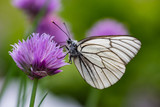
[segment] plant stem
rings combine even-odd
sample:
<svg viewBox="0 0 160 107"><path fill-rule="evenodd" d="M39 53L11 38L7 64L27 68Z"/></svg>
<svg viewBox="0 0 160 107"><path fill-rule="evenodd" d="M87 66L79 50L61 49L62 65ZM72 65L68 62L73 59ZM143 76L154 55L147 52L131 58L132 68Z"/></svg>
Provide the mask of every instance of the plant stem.
<svg viewBox="0 0 160 107"><path fill-rule="evenodd" d="M27 80L26 75L24 75L23 88L23 94L22 99L22 103L21 107L24 107L25 103L26 95L26 90Z"/></svg>
<svg viewBox="0 0 160 107"><path fill-rule="evenodd" d="M12 77L15 72L14 73L15 69L15 65L14 62L11 62L11 64L10 68L9 68L6 76L1 90L0 91L0 102L1 100L3 95L8 85L9 84Z"/></svg>
<svg viewBox="0 0 160 107"><path fill-rule="evenodd" d="M31 98L30 103L30 107L34 107L34 105L36 94L37 87L38 83L38 79L36 78L35 77L33 85Z"/></svg>
<svg viewBox="0 0 160 107"><path fill-rule="evenodd" d="M23 84L24 79L23 81L23 76L21 76L21 81L19 86L19 90L17 103L17 107L21 106L20 105L21 96Z"/></svg>
<svg viewBox="0 0 160 107"><path fill-rule="evenodd" d="M37 26L38 28L39 23L42 19L45 14L47 7L49 4L51 0L47 0L40 11L36 16L34 20L31 28L28 33L29 34L27 34L23 37L25 38L29 37L27 36L31 34L29 33L36 32Z"/></svg>
<svg viewBox="0 0 160 107"><path fill-rule="evenodd" d="M39 107L40 107L42 103L48 94L48 91L41 100L38 106Z"/></svg>
<svg viewBox="0 0 160 107"><path fill-rule="evenodd" d="M96 89L92 88L88 96L85 107L97 107L98 102L100 97L100 92L101 90Z"/></svg>

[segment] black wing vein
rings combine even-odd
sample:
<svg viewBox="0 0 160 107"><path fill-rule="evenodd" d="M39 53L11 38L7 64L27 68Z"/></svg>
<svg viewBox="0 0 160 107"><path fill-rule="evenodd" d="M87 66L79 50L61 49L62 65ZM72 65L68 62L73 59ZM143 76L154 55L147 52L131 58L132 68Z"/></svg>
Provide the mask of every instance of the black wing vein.
<svg viewBox="0 0 160 107"><path fill-rule="evenodd" d="M97 84L99 85L99 84L95 76L95 75L92 70L89 63L88 64L88 60L87 62L85 58L84 61L90 70L90 71L94 77L96 81ZM83 57L82 56L82 58L83 58ZM95 86L96 86L96 85L95 84Z"/></svg>
<svg viewBox="0 0 160 107"><path fill-rule="evenodd" d="M82 64L81 63L82 63L80 59L80 57L78 57L79 62L80 62L80 66L82 73L83 76L81 76L85 79L83 80L86 80L85 77L82 67ZM77 69L78 69L78 68L77 67Z"/></svg>
<svg viewBox="0 0 160 107"><path fill-rule="evenodd" d="M136 55L136 53L135 53L128 48L118 43L114 42L112 42L126 49L132 53L134 55ZM137 50L136 47L135 49ZM130 46L131 46L131 45L130 44ZM133 46L133 48L134 48L134 47Z"/></svg>
<svg viewBox="0 0 160 107"><path fill-rule="evenodd" d="M95 68L96 67L92 64L93 67L96 72L96 73L98 76L98 77L100 80L104 88L105 88L105 85L104 84L97 71Z"/></svg>
<svg viewBox="0 0 160 107"><path fill-rule="evenodd" d="M120 48L112 47L113 48L118 50L125 54L131 59L132 59L132 57L122 50L118 49Z"/></svg>
<svg viewBox="0 0 160 107"><path fill-rule="evenodd" d="M138 52L139 49L131 44L128 43L122 40L120 41L124 43L125 43L131 46L137 50ZM141 45L137 43L133 41L135 44L139 45Z"/></svg>
<svg viewBox="0 0 160 107"><path fill-rule="evenodd" d="M103 61L107 63L118 70L119 71L123 74L123 72L116 67L114 66L110 63L104 60ZM117 65L117 66L121 68L121 67ZM105 66L105 68L106 68L106 67ZM123 68L122 67L122 69L123 69Z"/></svg>
<svg viewBox="0 0 160 107"><path fill-rule="evenodd" d="M112 64L111 64L107 62L101 58L101 60L103 60L104 61L103 64L105 66L105 70L106 69L112 74L119 80L119 79L111 70L106 67L104 63L105 62L112 66ZM110 68L110 67L109 66L109 68ZM117 67L115 67L115 68L116 68ZM120 70L120 72L121 72L121 71ZM113 67L114 67L114 66L113 66Z"/></svg>
<svg viewBox="0 0 160 107"><path fill-rule="evenodd" d="M82 59L80 55L80 58L86 69L92 81L92 82L96 88L96 86L95 83L87 67L85 63Z"/></svg>

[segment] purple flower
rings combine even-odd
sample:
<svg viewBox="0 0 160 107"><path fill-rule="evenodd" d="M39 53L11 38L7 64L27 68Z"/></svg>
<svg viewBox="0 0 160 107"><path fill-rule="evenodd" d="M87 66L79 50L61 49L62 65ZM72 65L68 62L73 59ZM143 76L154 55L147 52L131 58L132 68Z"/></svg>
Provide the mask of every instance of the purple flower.
<svg viewBox="0 0 160 107"><path fill-rule="evenodd" d="M62 48L56 44L52 39L53 39L53 36L48 35L44 33L45 34L40 35L37 33L33 33L32 36L28 37L26 41L24 40L21 42L20 40L16 45L16 42L13 46L12 44L13 48L12 52L8 52L16 63L19 68L23 71L32 79L37 78L39 79L44 77L48 75L53 75L57 73L61 72L61 70L57 70L61 67L65 65L67 65L68 64L64 62L63 57L65 55L63 52Z"/></svg>
<svg viewBox="0 0 160 107"><path fill-rule="evenodd" d="M64 44L60 42L67 42L65 41L69 39L68 38L58 27L57 29L57 25L56 27L52 22L53 21L57 23L59 27L60 26L63 30L66 30L62 22L62 21L58 16L54 15L48 15L42 19L37 28L37 32L41 34L45 33L51 35L55 36L54 37L53 40L57 43L59 43L63 45Z"/></svg>
<svg viewBox="0 0 160 107"><path fill-rule="evenodd" d="M36 16L39 12L44 6L45 4L49 4L48 5L46 9L46 13L53 12L51 11L58 10L60 6L60 0L12 0L12 4L16 7L23 10L29 14L33 16Z"/></svg>
<svg viewBox="0 0 160 107"><path fill-rule="evenodd" d="M127 30L124 26L124 25L114 20L110 19L105 19L103 20L102 20L95 24L91 29L91 30L88 31L87 35L90 36L95 36L110 35L128 35L128 31Z"/></svg>

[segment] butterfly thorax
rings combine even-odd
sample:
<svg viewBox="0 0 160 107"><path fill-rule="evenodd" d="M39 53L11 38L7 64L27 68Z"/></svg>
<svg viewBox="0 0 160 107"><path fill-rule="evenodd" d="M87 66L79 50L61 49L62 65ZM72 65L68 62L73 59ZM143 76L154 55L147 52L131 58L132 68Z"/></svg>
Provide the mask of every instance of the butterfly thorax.
<svg viewBox="0 0 160 107"><path fill-rule="evenodd" d="M77 50L77 41L73 40L67 40L69 51L70 57L76 57L80 55L80 54Z"/></svg>

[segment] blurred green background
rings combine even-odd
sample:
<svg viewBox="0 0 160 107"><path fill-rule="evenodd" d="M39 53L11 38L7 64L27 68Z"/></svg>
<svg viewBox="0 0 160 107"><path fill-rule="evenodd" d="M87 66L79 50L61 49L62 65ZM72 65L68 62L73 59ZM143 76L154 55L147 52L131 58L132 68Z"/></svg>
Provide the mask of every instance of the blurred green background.
<svg viewBox="0 0 160 107"><path fill-rule="evenodd" d="M98 103L97 107L160 107L160 56L160 0L95 0L62 0L62 8L59 14L70 26L73 33L75 39L80 40L84 38L87 31L97 21L104 18L112 18L123 23L128 27L130 34L137 38L142 42L142 46L138 54L127 66L126 72L119 82L112 86L106 89L102 90L98 90L91 87L82 79L74 65L74 64L63 67L63 72L58 74L54 76L44 78L40 80L40 84L43 88L51 90L54 93L61 96L67 95L72 97L79 101L83 105L85 105L86 101L92 92L92 97L96 97L98 99ZM1 0L0 3L0 78L4 78L10 66L12 59L7 52L12 49L10 45L22 39L24 34L25 34L28 23L26 16L19 10L13 7L10 0Z"/></svg>

